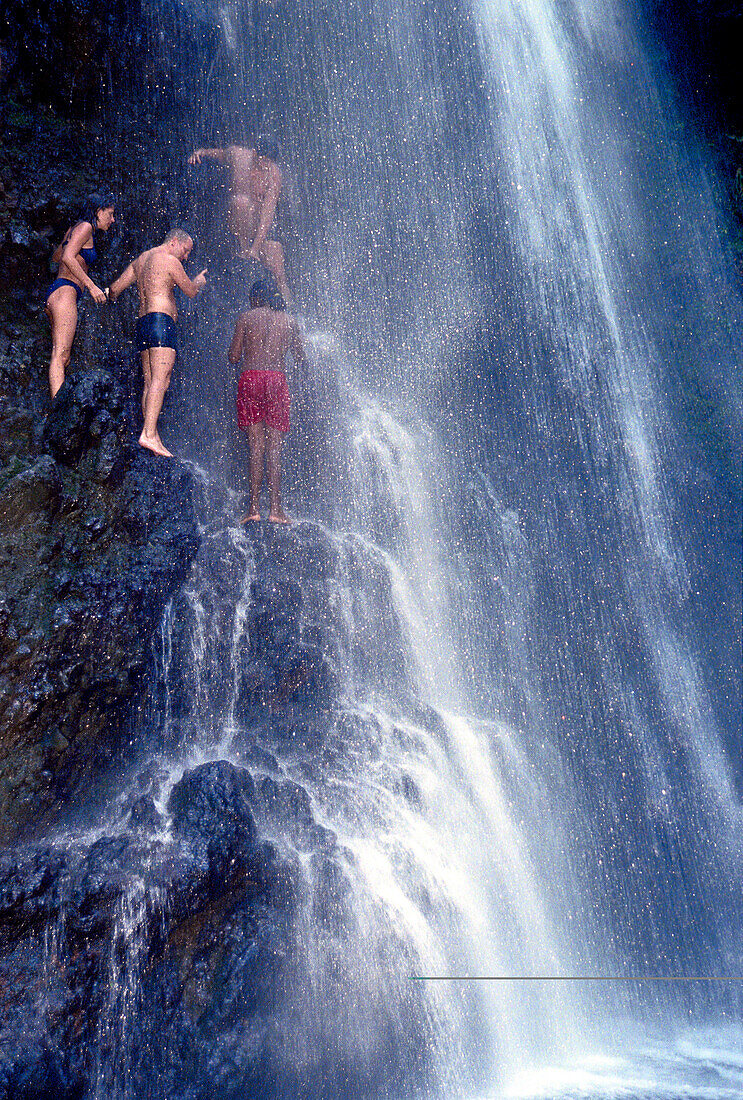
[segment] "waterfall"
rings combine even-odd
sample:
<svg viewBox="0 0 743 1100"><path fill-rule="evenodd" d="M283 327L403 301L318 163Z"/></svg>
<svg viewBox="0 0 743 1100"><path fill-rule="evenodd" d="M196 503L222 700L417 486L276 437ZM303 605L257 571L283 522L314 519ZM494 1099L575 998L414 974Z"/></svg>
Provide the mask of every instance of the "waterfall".
<svg viewBox="0 0 743 1100"><path fill-rule="evenodd" d="M159 806L186 769L204 761L232 760L263 782L277 773L303 789L318 825L337 836L348 893L343 933L317 914L317 867L296 848L307 896L298 931L295 987L282 1014L295 1062L320 1095L404 1096L602 1095L649 1078L653 1097L677 1079L697 1084L702 1048L729 1067L730 1097L742 1067L726 1050L725 1020L740 1010L739 988L721 983L562 982L554 978L730 977L740 973L739 628L740 309L703 146L675 105L638 9L591 0L356 0L248 3L151 8L152 56L204 24L220 30L178 76L191 108L172 108L159 154L215 277L189 328L169 413L185 454L201 466L204 542L188 582L165 617L149 707L169 752L170 779ZM225 352L245 291L218 273L226 253L215 175L186 173L188 148L228 142L238 126L267 127L281 140L286 195L281 223L310 361L309 379L293 378L296 423L287 445L287 501L299 522L294 533L253 535L237 526L247 455L233 425L234 379L226 373ZM338 692L331 716L283 731L246 702L251 607L271 585L300 604L290 644L321 649ZM267 836L292 849L290 833L266 818Z"/></svg>

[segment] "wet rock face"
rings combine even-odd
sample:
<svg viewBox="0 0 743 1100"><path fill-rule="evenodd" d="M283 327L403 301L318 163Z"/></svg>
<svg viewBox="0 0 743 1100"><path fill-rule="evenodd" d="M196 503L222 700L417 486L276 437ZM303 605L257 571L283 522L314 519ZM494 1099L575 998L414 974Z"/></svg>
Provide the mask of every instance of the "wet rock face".
<svg viewBox="0 0 743 1100"><path fill-rule="evenodd" d="M70 108L79 113L92 106L103 90L106 55L110 52L117 18L122 20L116 1L104 9L89 0L49 0L43 3L38 0L9 0L5 7L2 31L8 42L6 59L7 81L19 71L29 83L36 97L43 101Z"/></svg>
<svg viewBox="0 0 743 1100"><path fill-rule="evenodd" d="M222 689L235 692L233 762L218 759L187 770L173 785L165 764L154 756L110 804L102 837L55 846L46 842L0 859L0 1100L19 1096L73 1100L96 1093L174 1100L285 1100L311 1095L358 1096L365 1086L369 1050L357 1050L337 1021L358 1008L355 992L362 955L346 957L349 942L365 949L368 929L357 911L352 883L354 856L322 821L323 808L311 796L315 771L332 778L337 745L355 736L341 721L341 685L351 669L362 678L366 668L350 639L346 587L364 574L359 594L383 584L372 557L334 540L313 523L286 530L206 531L189 583L203 570L199 589L207 603L195 609L216 647L214 673L221 690L208 704L208 715L230 710ZM46 447L86 468L87 483L107 492L110 480L73 425L49 420ZM180 638L173 697L198 709L197 700L180 692L188 680L211 681L209 669L187 664L192 640ZM391 610L388 633L380 623L376 652L390 678L401 660ZM373 1009L368 1040L381 1064L387 1054L383 1039L395 1028ZM91 410L84 394L91 388L97 405L106 404L94 377L64 401L85 421ZM47 449L41 458L58 472L60 499L70 472ZM123 494L132 469L111 475ZM180 591L172 606L185 616L186 592ZM128 497L127 524L137 511ZM414 1035L410 1045L424 1049L425 1041ZM191 729L174 721L182 737ZM11 997L11 976L20 983Z"/></svg>
<svg viewBox="0 0 743 1100"><path fill-rule="evenodd" d="M256 792L249 772L241 772L224 762L217 762L200 768L184 777L173 790L168 804L175 830L190 841L194 849L202 853L211 874L224 879L238 868L243 871L249 864L256 847L256 825L250 808L251 798Z"/></svg>
<svg viewBox="0 0 743 1100"><path fill-rule="evenodd" d="M151 637L168 599L182 582L199 544L188 470L176 462L162 462L128 442L122 414L123 396L111 376L98 369L78 375L62 387L39 440L35 419L19 409L8 417L14 432L0 480L0 617L3 626L0 670L0 837L8 839L42 824L120 755L126 717L149 659Z"/></svg>
<svg viewBox="0 0 743 1100"><path fill-rule="evenodd" d="M58 850L46 846L0 859L0 1098L72 1099L121 1081L124 1068L131 1097L290 1096L293 1092L291 1057L276 1040L275 1022L298 975L296 943L300 912L309 902L309 883L296 854L327 868L313 890L328 905L338 877L331 872L336 839L325 830L316 830L305 794L286 779L256 783L248 772L222 760L187 772L173 789L169 801L171 839L145 838L130 823L123 833L102 837L90 848ZM293 833L297 846L265 839L269 829Z"/></svg>
<svg viewBox="0 0 743 1100"><path fill-rule="evenodd" d="M176 744L219 722L230 712L238 743L255 746L256 742L277 753L311 753L322 746L337 717L343 684L368 685L370 692L380 683L403 692L407 670L399 621L395 612L389 574L378 556L358 539L336 540L315 523L303 522L284 530L267 523L247 525L237 543L227 531L206 538L196 562L191 586L198 595L198 608L184 592L174 600L172 654L167 673L171 734ZM188 631L209 634L209 650L196 668ZM199 699L194 694L195 683L202 685Z"/></svg>
<svg viewBox="0 0 743 1100"><path fill-rule="evenodd" d="M332 616L327 588L338 566L337 551L309 524L300 533L250 530L257 575L251 584L246 632L239 651L240 681L235 716L249 729L267 721L276 735L304 741L307 747L321 742L338 699L337 616Z"/></svg>
<svg viewBox="0 0 743 1100"><path fill-rule="evenodd" d="M410 1004L364 1003L366 967L395 965L400 944L394 934L381 948L370 934L371 913L356 897L357 859L326 824L325 790L353 801L354 771L376 755L374 731L361 717L344 716L342 688L352 677L373 687L380 674L393 685L404 664L388 579L372 552L305 522L283 531L264 524L246 531L223 525L220 517L205 533L188 581L173 600L168 719L175 745L160 737L172 760L183 759L184 745L217 745L224 721L232 732L231 761L215 760L188 769L174 782L168 765L156 755L122 782L96 822L103 834L93 843L83 835L58 847L45 841L0 861L0 1100L18 1096L72 1100L95 1094L167 1100L288 1100L305 1096L356 1096L368 1086L369 1067L391 1078L378 1094L410 1095L402 1067L418 1067L427 1039L412 1026L397 1050L398 1014L416 1021L425 1014L412 988ZM70 474L62 459L76 462L97 495L117 484L127 503L123 525L146 531L149 509L125 492L132 470L126 445L110 476L75 425L49 418L42 457L60 479L55 499L62 499ZM91 406L106 408L101 379L92 378L64 400L94 438L107 439L106 414L97 435L91 431ZM373 620L363 600L386 606L388 621ZM110 391L112 424L118 396ZM361 605L350 613L351 590ZM6 995L18 975L18 992Z"/></svg>

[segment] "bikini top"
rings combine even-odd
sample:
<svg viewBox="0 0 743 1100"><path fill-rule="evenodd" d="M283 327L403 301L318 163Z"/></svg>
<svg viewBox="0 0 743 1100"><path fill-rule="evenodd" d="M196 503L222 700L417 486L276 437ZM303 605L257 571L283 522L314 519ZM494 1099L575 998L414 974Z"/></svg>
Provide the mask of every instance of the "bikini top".
<svg viewBox="0 0 743 1100"><path fill-rule="evenodd" d="M94 245L89 248L82 248L79 250L79 254L89 268L97 262L98 254ZM69 238L69 233L68 236L63 240L61 248L63 249Z"/></svg>

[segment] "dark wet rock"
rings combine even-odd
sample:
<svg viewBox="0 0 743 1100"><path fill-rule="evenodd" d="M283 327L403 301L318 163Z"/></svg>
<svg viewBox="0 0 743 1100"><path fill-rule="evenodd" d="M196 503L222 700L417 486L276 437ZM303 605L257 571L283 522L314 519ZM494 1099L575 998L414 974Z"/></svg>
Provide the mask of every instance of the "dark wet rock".
<svg viewBox="0 0 743 1100"><path fill-rule="evenodd" d="M287 530L261 524L247 530L254 556L255 574L251 584L245 634L239 651L240 673L234 716L246 733L246 744L257 741L279 755L314 754L320 747L337 720L341 684L351 679L358 684L368 682L372 690L381 682L403 692L406 669L399 622L394 607L388 571L369 546L351 538L340 544L319 526L305 522ZM387 608L387 614L380 616L379 608Z"/></svg>
<svg viewBox="0 0 743 1100"><path fill-rule="evenodd" d="M59 1052L49 1048L32 1046L14 1051L10 1067L6 1070L5 1083L6 1092L2 1093L3 1081L3 1073L0 1067L0 1096L22 1100L40 1100L47 1097L53 1097L57 1100L66 1100L73 1095L67 1087L63 1065Z"/></svg>
<svg viewBox="0 0 743 1100"><path fill-rule="evenodd" d="M49 848L43 848L28 854L7 854L0 858L0 926L3 931L3 943L5 948L11 943L26 937L32 932L37 931L55 917L59 910L61 885L67 863L64 854Z"/></svg>
<svg viewBox="0 0 743 1100"><path fill-rule="evenodd" d="M7 528L20 527L32 520L34 514L41 512L53 513L60 489L60 476L55 463L47 456L42 456L29 468L24 469L6 481L0 493L0 523Z"/></svg>
<svg viewBox="0 0 743 1100"><path fill-rule="evenodd" d="M85 451L93 449L99 452L104 448L104 460L108 465L110 458L108 453L118 440L126 436L126 427L121 417L124 404L124 396L114 379L103 370L94 369L65 382L58 393L46 420L43 436L45 447L57 461L66 465L76 465Z"/></svg>
<svg viewBox="0 0 743 1100"><path fill-rule="evenodd" d="M284 531L262 524L239 534L233 529L205 534L189 587L199 598L183 593L174 599L167 676L168 735L176 744L192 736L202 737L209 723L231 714L238 728L239 749L247 762L257 762L256 752L269 753L264 770L275 771L277 758L306 749L311 754L323 743L338 717L342 683L402 685L406 673L399 622L392 600L389 578L371 550L352 539L340 544L314 523L304 522ZM208 632L209 647L196 669L190 631ZM153 698L162 700L166 685L162 680L153 684ZM380 605L386 609L381 617L371 609Z"/></svg>
<svg viewBox="0 0 743 1100"><path fill-rule="evenodd" d="M140 831L150 834L159 830L163 824L162 818L151 796L143 795L135 801L130 812L128 824L130 829L134 831Z"/></svg>
<svg viewBox="0 0 743 1100"><path fill-rule="evenodd" d="M0 663L0 838L38 826L69 803L99 774L118 760L126 744L126 717L150 658L150 639L168 599L183 582L198 545L189 471L177 461L163 462L128 442L120 392L112 378L100 369L73 376L60 391L44 430L45 453L33 459L28 438L29 420L21 411L10 416L17 442L12 444L0 484L0 579L3 597L0 613L4 627Z"/></svg>
<svg viewBox="0 0 743 1100"><path fill-rule="evenodd" d="M169 801L172 840L149 839L138 826L138 813L150 824L155 807L150 795L140 795L130 812L131 829L66 851L47 846L0 859L0 1096L79 1097L91 1094L92 1084L127 1065L134 1096L153 1096L153 1081L167 1082L165 1094L173 1100L191 1100L195 1082L209 1082L214 1096L281 1095L295 1071L293 1057L276 1039L291 1017L289 991L308 979L299 967L298 937L302 934L302 912L309 904L325 929L342 935L348 890L333 835L316 822L308 795L298 783L257 775L222 760L188 770L173 789ZM307 853L309 876L296 852ZM133 785L149 787L152 777L145 776Z"/></svg>
<svg viewBox="0 0 743 1100"><path fill-rule="evenodd" d="M238 700L238 714L245 722L268 713L294 714L298 716L319 715L330 710L337 696L338 688L333 672L323 654L313 647L288 644L285 649L276 644L276 637L285 633L281 615L272 621L270 639L273 659L267 660L255 655L245 665L242 690Z"/></svg>
<svg viewBox="0 0 743 1100"><path fill-rule="evenodd" d="M224 762L216 762L204 765L187 774L173 789L168 806L176 833L205 852L211 873L223 876L234 872L236 866L244 870L249 864L256 845L256 827L250 805L255 793L253 781L249 773Z"/></svg>
<svg viewBox="0 0 743 1100"><path fill-rule="evenodd" d="M256 814L263 827L274 834L284 832L299 850L325 850L334 847L337 838L333 832L316 823L307 791L300 785L288 780L278 780L266 775L255 784L254 802Z"/></svg>

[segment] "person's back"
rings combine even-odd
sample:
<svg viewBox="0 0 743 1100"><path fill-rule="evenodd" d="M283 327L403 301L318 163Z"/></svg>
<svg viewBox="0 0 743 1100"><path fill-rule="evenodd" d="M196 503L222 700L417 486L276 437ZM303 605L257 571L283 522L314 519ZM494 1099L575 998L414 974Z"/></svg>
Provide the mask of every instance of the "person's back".
<svg viewBox="0 0 743 1100"><path fill-rule="evenodd" d="M173 290L177 282L177 276L182 265L174 256L161 245L145 251L135 262L135 266L140 303L140 316L155 312L163 312L177 319L177 309Z"/></svg>
<svg viewBox="0 0 743 1100"><path fill-rule="evenodd" d="M229 146L228 151L228 161L231 171L231 187L234 194L245 195L255 198L259 197L254 193L254 180L250 177L256 158L255 149L238 146Z"/></svg>
<svg viewBox="0 0 743 1100"><path fill-rule="evenodd" d="M229 362L236 365L242 361L243 369L238 382L237 409L239 427L247 433L250 452L250 506L243 522L260 521L259 501L265 457L270 500L269 521L279 523L291 522L282 509L280 500L281 450L284 435L289 431L290 397L284 371L285 357L289 352L297 364L304 360L304 351L300 330L296 320L276 305L276 296L265 282L258 280L250 288L250 309L239 316L228 353Z"/></svg>
<svg viewBox="0 0 743 1100"><path fill-rule="evenodd" d="M242 350L245 369L256 370L284 370L285 355L291 350L295 333L296 325L286 312L278 312L266 306L259 306L252 309L244 315L243 342Z"/></svg>

